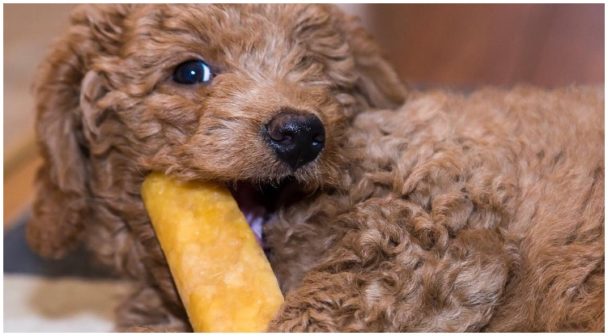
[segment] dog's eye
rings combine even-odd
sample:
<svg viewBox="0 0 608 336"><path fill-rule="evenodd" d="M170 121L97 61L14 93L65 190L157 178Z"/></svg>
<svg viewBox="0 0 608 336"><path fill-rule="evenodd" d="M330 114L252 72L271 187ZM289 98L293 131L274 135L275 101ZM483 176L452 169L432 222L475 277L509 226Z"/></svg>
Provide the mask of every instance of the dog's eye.
<svg viewBox="0 0 608 336"><path fill-rule="evenodd" d="M173 75L173 80L178 83L183 84L195 84L200 83L207 84L211 82L213 75L210 67L204 62L200 60L191 60L180 64L176 68Z"/></svg>

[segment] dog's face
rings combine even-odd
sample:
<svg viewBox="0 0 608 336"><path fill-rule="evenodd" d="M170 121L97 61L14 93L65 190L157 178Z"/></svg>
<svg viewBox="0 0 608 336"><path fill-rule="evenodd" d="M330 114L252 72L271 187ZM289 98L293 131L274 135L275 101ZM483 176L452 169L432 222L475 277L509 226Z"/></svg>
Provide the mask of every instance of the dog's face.
<svg viewBox="0 0 608 336"><path fill-rule="evenodd" d="M312 188L331 183L339 174L341 159L341 137L350 117L361 109L392 107L403 100L403 90L396 75L379 53L378 49L356 23L332 6L304 5L112 5L82 7L73 14L71 30L47 61L37 88L39 104L38 133L49 171L41 173L42 187L51 189L60 196L94 193L109 175L142 174L154 170L189 179L199 179L255 185L277 184L288 179ZM36 212L40 218L53 201L39 199ZM70 128L74 134L63 134L57 130Z"/></svg>
<svg viewBox="0 0 608 336"><path fill-rule="evenodd" d="M345 35L336 28L329 11L323 8L294 6L195 6L162 6L150 8L136 8L124 28L128 37L118 54L99 58L92 68L108 80L104 85L110 96L114 91L122 94L112 101L111 112L125 125L120 131L131 133L137 140L128 146L141 146L139 161L146 169L165 171L190 178L271 181L293 175L304 181L318 179L331 167L341 128L346 117L351 114L356 101L339 101L339 93L354 90L355 65Z"/></svg>
<svg viewBox="0 0 608 336"><path fill-rule="evenodd" d="M224 6L170 6L134 7L124 22L122 36L129 36L115 52L96 59L91 69L105 79L106 115L115 115L124 126L120 131L131 133L135 140L129 146L141 146L139 161L146 169L164 171L189 178L232 180L276 181L287 176L294 176L305 183L318 182L335 168L341 131L345 120L366 102L364 95L358 94L356 62L347 35L340 25L343 20L336 19L337 11L324 6L248 5Z"/></svg>

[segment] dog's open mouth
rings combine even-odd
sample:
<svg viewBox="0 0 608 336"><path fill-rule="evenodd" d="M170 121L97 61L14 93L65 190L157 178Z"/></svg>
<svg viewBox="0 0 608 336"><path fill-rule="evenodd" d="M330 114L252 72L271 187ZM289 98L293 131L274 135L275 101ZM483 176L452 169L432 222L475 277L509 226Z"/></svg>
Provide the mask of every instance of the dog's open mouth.
<svg viewBox="0 0 608 336"><path fill-rule="evenodd" d="M270 220L278 209L289 205L303 197L303 193L299 187L297 182L292 178L286 178L277 183L273 184L269 183L255 183L247 181L241 181L228 185L241 211L244 215L247 221L261 246L264 247L263 225Z"/></svg>

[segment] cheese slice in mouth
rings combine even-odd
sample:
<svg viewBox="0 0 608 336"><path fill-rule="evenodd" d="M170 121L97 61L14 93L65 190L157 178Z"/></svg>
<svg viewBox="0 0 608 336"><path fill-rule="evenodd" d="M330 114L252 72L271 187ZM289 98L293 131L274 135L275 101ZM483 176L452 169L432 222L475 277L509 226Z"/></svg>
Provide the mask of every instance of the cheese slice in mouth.
<svg viewBox="0 0 608 336"><path fill-rule="evenodd" d="M276 278L258 240L246 220L229 189L220 184L195 182L181 182L160 173L153 173L145 178L141 193L146 209L170 268L172 275L194 331L213 332L260 332L265 330L283 302L283 297Z"/></svg>

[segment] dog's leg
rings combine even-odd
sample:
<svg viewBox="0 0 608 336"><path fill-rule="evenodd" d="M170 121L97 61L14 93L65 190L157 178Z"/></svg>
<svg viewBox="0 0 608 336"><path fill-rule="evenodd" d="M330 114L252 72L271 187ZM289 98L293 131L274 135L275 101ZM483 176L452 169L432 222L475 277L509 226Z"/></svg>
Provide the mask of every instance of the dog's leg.
<svg viewBox="0 0 608 336"><path fill-rule="evenodd" d="M477 331L486 325L502 295L508 277L511 260L508 248L495 230L466 228L448 234L445 227L431 223L420 230L419 222L430 219L422 212L411 211L414 205L401 201L388 202L375 200L360 206L355 212L343 217L336 225L350 226L351 230L319 265L306 275L298 287L288 294L284 305L269 327L273 331L324 331L328 332L379 331Z"/></svg>
<svg viewBox="0 0 608 336"><path fill-rule="evenodd" d="M116 327L118 331L141 332L184 332L191 331L191 327L185 319L178 316L174 313L166 302L164 302L158 290L147 284L142 284L128 299L117 308L117 323Z"/></svg>

